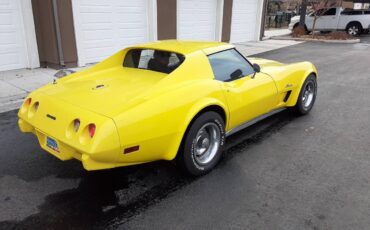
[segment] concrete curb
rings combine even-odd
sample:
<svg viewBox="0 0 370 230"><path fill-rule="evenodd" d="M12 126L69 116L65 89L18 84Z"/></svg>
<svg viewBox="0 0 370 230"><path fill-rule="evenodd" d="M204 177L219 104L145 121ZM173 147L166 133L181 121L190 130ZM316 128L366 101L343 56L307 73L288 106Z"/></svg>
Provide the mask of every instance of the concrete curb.
<svg viewBox="0 0 370 230"><path fill-rule="evenodd" d="M26 95L16 98L14 98L11 100L4 102L0 103L0 113L1 113L17 109L19 109L23 102L24 98Z"/></svg>
<svg viewBox="0 0 370 230"><path fill-rule="evenodd" d="M324 40L308 38L302 38L284 37L280 37L276 36L274 37L270 37L270 39L275 40L286 40L303 41L321 42L327 43L342 44L351 44L360 43L361 41L360 39L342 40Z"/></svg>

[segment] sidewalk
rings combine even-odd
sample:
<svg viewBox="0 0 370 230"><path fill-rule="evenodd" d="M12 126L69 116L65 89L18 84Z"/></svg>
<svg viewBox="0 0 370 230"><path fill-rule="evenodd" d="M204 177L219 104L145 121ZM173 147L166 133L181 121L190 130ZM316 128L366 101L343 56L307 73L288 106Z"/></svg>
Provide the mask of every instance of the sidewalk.
<svg viewBox="0 0 370 230"><path fill-rule="evenodd" d="M0 113L3 112L19 108L24 99L29 93L45 84L52 82L54 78L54 74L59 70L44 68L38 68L36 69L25 69L6 71L0 72ZM264 40L266 41L254 42L244 42L235 44L236 47L243 55L248 56L273 50L301 43L302 42L292 41ZM76 68L80 70L82 68Z"/></svg>
<svg viewBox="0 0 370 230"><path fill-rule="evenodd" d="M288 29L269 29L271 30L266 30L264 33L264 39L268 39L272 37L287 35L291 34L291 31Z"/></svg>
<svg viewBox="0 0 370 230"><path fill-rule="evenodd" d="M254 42L250 42L236 43L234 44L239 51L244 55L247 56L251 56L256 54L265 52L282 48L302 43L302 42L298 41L284 40L263 40L265 41Z"/></svg>

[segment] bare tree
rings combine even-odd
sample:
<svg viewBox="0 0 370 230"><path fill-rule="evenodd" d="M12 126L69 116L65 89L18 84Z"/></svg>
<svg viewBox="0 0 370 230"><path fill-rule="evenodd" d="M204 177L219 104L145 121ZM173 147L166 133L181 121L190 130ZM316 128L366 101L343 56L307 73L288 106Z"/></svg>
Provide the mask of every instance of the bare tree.
<svg viewBox="0 0 370 230"><path fill-rule="evenodd" d="M300 10L300 23L299 21L300 26L304 27L305 23L307 8L307 0L302 0Z"/></svg>
<svg viewBox="0 0 370 230"><path fill-rule="evenodd" d="M341 5L341 0L309 0L309 3L311 7L314 12L313 16L314 16L312 31L312 37L314 37L316 24L317 20L325 13L327 8L338 6L340 3Z"/></svg>

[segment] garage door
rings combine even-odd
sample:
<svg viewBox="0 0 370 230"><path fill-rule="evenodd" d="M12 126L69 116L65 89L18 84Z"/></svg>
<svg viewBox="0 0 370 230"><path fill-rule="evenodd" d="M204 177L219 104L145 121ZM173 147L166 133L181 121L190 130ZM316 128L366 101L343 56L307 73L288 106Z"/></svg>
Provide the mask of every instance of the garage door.
<svg viewBox="0 0 370 230"><path fill-rule="evenodd" d="M217 22L217 0L177 0L177 38L180 39L205 40L217 40L216 32Z"/></svg>
<svg viewBox="0 0 370 230"><path fill-rule="evenodd" d="M231 31L230 40L232 42L243 42L247 41L256 40L257 26L257 18L258 4L258 0L233 0L232 15Z"/></svg>
<svg viewBox="0 0 370 230"><path fill-rule="evenodd" d="M127 46L138 43L148 42L149 38L148 17L148 0L137 0L133 1L127 0L110 0L106 1L96 0L73 0L73 9L79 64L80 66L85 64L98 62Z"/></svg>
<svg viewBox="0 0 370 230"><path fill-rule="evenodd" d="M20 6L20 2L17 0L0 0L0 71L13 69L26 68L28 63L27 60L27 53L25 37L24 32L24 27L22 22L22 18Z"/></svg>

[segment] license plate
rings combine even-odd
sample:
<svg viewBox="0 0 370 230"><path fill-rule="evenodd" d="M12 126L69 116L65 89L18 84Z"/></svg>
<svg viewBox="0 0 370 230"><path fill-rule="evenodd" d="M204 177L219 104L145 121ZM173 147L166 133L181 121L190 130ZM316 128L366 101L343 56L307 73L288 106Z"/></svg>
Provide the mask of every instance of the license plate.
<svg viewBox="0 0 370 230"><path fill-rule="evenodd" d="M47 137L46 144L46 146L53 150L57 152L59 152L59 150L57 142L53 139L49 137Z"/></svg>

